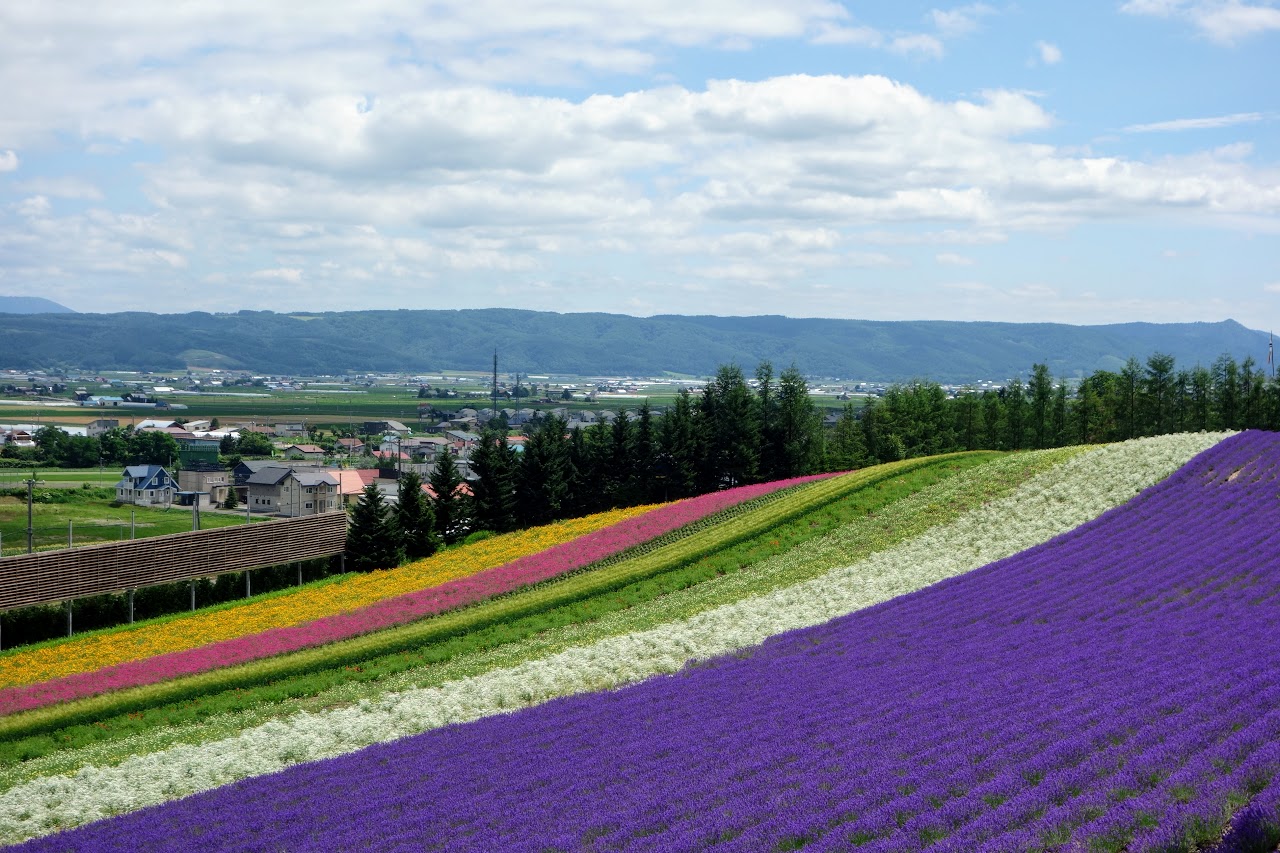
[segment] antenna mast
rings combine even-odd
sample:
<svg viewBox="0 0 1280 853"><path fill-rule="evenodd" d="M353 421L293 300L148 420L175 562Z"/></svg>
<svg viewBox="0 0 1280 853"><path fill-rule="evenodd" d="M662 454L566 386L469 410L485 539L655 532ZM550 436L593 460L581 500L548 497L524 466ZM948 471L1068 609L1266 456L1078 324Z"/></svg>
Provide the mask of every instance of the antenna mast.
<svg viewBox="0 0 1280 853"><path fill-rule="evenodd" d="M495 347L493 358L493 364L492 387L491 393L492 397L492 405L493 417L497 417L498 409L497 401L498 397L498 360L497 351Z"/></svg>

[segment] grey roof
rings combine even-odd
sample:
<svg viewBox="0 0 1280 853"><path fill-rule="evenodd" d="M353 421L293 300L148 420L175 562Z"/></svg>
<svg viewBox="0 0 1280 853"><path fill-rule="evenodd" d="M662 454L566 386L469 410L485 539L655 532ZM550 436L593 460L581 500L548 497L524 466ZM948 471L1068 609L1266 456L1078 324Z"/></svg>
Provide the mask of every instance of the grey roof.
<svg viewBox="0 0 1280 853"><path fill-rule="evenodd" d="M321 471L296 471L292 473L294 477L302 486L330 485L335 486L339 485L338 480L329 473Z"/></svg>
<svg viewBox="0 0 1280 853"><path fill-rule="evenodd" d="M276 465L261 468L254 471L246 482L250 485L277 485L283 481L290 473L290 468Z"/></svg>

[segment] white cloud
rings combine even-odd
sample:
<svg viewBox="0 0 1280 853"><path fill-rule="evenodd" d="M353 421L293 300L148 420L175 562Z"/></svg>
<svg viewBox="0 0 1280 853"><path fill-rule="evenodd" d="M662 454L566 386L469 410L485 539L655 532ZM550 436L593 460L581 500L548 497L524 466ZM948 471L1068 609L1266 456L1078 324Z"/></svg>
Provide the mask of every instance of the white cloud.
<svg viewBox="0 0 1280 853"><path fill-rule="evenodd" d="M46 196L36 195L24 199L14 204L14 209L22 216L30 219L48 217L53 207Z"/></svg>
<svg viewBox="0 0 1280 853"><path fill-rule="evenodd" d="M1262 289L1266 292L1273 293L1280 293L1280 282L1267 283L1269 284L1264 285Z"/></svg>
<svg viewBox="0 0 1280 853"><path fill-rule="evenodd" d="M1156 132L1167 132L1202 129L1213 129L1261 121L1264 117L1263 113L1249 112L1221 116L1178 119L1159 122L1129 125L1122 129L1127 133Z"/></svg>
<svg viewBox="0 0 1280 853"><path fill-rule="evenodd" d="M928 34L911 34L894 38L890 43L889 48L891 52L907 56L919 56L924 58L935 59L941 58L944 53L943 43L936 37Z"/></svg>
<svg viewBox="0 0 1280 853"><path fill-rule="evenodd" d="M975 262L973 258L955 253L939 253L934 257L939 264L955 266L966 266L973 265Z"/></svg>
<svg viewBox="0 0 1280 853"><path fill-rule="evenodd" d="M11 150L0 151L0 172L4 172L15 171L19 165L19 159L16 153Z"/></svg>
<svg viewBox="0 0 1280 853"><path fill-rule="evenodd" d="M1121 11L1131 14L1183 19L1191 23L1212 41L1225 45L1231 45L1242 39L1280 29L1280 10L1268 3L1249 3L1238 0L1130 0L1121 6Z"/></svg>
<svg viewBox="0 0 1280 853"><path fill-rule="evenodd" d="M1046 65L1055 65L1061 62L1063 58L1062 50L1057 46L1051 43L1044 41L1037 41L1036 46L1040 62Z"/></svg>
<svg viewBox="0 0 1280 853"><path fill-rule="evenodd" d="M846 44L870 47L881 47L884 43L885 39L882 33L874 28L863 26L852 26L826 23L821 25L816 33L810 40L813 44L827 45Z"/></svg>
<svg viewBox="0 0 1280 853"><path fill-rule="evenodd" d="M995 9L984 3L976 3L947 10L941 10L935 9L930 12L930 16L939 34L946 38L953 38L969 34L977 30L980 25L980 19L995 13Z"/></svg>
<svg viewBox="0 0 1280 853"><path fill-rule="evenodd" d="M303 270L291 267L283 267L279 268L261 269L251 273L250 277L255 279L278 280L293 283L301 282L303 275Z"/></svg>

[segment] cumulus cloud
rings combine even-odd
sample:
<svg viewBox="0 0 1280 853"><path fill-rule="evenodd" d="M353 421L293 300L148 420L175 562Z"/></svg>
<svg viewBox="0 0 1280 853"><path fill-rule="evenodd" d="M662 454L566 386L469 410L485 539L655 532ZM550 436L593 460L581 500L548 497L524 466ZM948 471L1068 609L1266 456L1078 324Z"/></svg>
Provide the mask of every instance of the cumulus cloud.
<svg viewBox="0 0 1280 853"><path fill-rule="evenodd" d="M740 276L762 289L761 311L778 285L839 294L844 272L967 265L961 247L1006 242L1019 232L1067 228L1088 220L1212 217L1256 231L1280 212L1280 179L1234 147L1163 159L1097 156L1044 141L1059 122L1034 93L1004 89L936 97L888 76L790 75L677 84L658 73L669 54L689 46L710 52L779 38L941 59L949 41L978 31L995 11L983 3L932 11L915 32L876 29L828 0L675 2L572 4L535 0L514 17L492 0L438 3L429 14L397 0L370 0L359 12L323 5L304 18L241 0L210 6L160 6L157 0L106 11L87 8L72 27L58 5L0 6L0 80L7 108L0 112L0 170L25 166L0 202L0 270L39 270L52 286L89 278L128 284L149 273L199 292L195 299L268 308L304 290L312 308L349 308L354 291L376 281L360 304L465 307L500 292L565 311L598 296L597 282L619 278L628 300L669 310L668 298ZM82 143L89 167L28 179L28 140ZM630 77L599 95L580 81L597 70ZM741 302L728 298L705 309L740 310ZM1168 3L1169 14L1190 14L1187 3Z"/></svg>
<svg viewBox="0 0 1280 853"><path fill-rule="evenodd" d="M1204 35L1213 41L1225 45L1231 45L1245 38L1280 29L1280 10L1268 3L1250 3L1239 0L1130 0L1121 6L1121 11L1131 14L1183 19L1191 23Z"/></svg>
<svg viewBox="0 0 1280 853"><path fill-rule="evenodd" d="M1061 62L1063 58L1062 50L1057 46L1051 43L1044 41L1037 41L1036 45L1039 61L1045 65L1055 65Z"/></svg>

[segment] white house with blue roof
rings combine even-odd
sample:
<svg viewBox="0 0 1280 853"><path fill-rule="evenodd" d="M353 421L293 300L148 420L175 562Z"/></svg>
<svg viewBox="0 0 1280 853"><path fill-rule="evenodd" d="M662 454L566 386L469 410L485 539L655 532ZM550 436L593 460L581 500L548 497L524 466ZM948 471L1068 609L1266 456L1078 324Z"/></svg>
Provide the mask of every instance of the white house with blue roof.
<svg viewBox="0 0 1280 853"><path fill-rule="evenodd" d="M179 483L160 465L136 465L127 467L115 487L118 502L149 506L169 506L174 504Z"/></svg>

